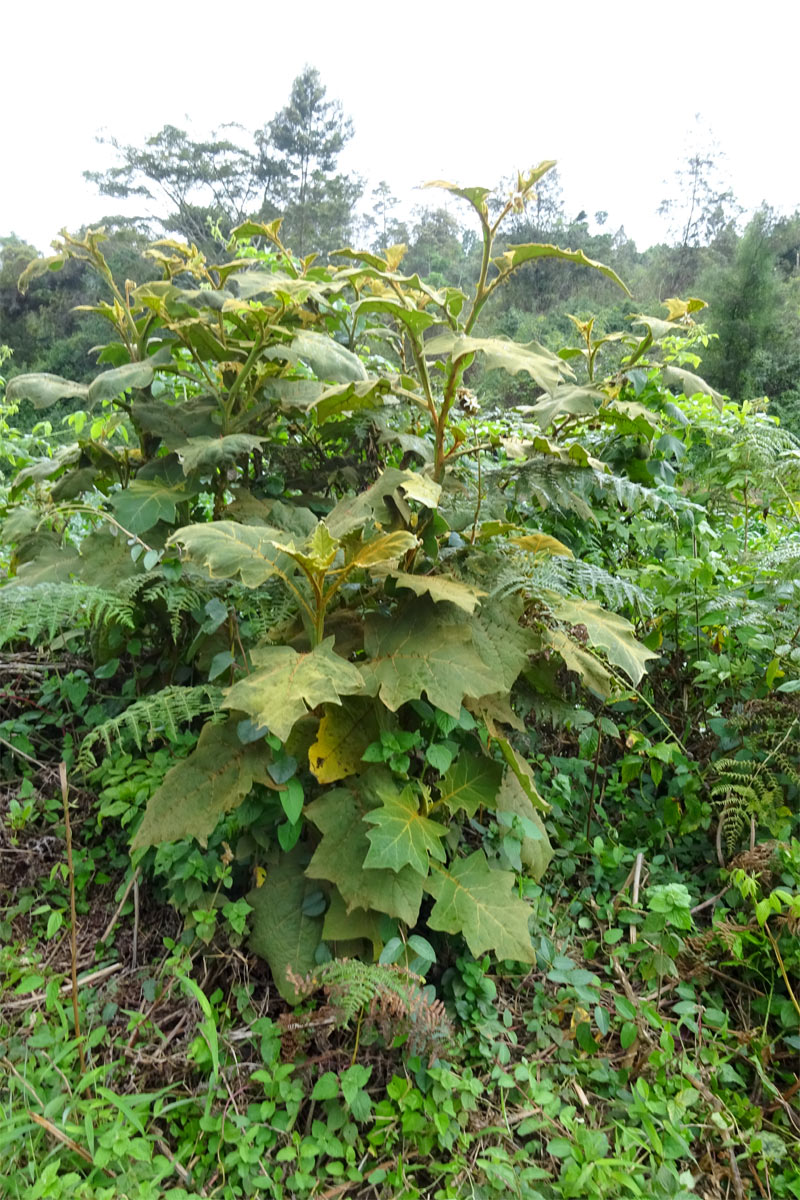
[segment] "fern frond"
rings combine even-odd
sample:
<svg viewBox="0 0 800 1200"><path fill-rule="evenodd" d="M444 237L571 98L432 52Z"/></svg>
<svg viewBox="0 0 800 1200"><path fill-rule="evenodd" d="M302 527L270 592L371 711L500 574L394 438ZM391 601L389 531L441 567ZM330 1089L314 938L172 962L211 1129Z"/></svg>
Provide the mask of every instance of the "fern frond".
<svg viewBox="0 0 800 1200"><path fill-rule="evenodd" d="M342 958L324 963L304 977L298 977L289 966L285 975L300 997L309 996L322 988L339 1014L339 1023L345 1025L357 1017L365 1016L378 1025L386 1040L390 1041L400 1032L408 1036L408 1043L412 1053L428 1052L448 1041L452 1033L442 1002L430 996L422 978L401 966L363 963L358 960Z"/></svg>
<svg viewBox="0 0 800 1200"><path fill-rule="evenodd" d="M200 715L216 715L220 710L223 698L223 690L207 683L194 687L169 686L156 693L135 702L119 715L94 728L82 741L76 763L79 770L86 772L97 766L92 748L99 742L103 743L107 752L111 753L114 744L122 741L126 736L132 738L138 749L142 749L144 737L151 741L157 737L176 740L179 726L190 722Z"/></svg>
<svg viewBox="0 0 800 1200"><path fill-rule="evenodd" d="M594 564L577 559L553 556L544 557L528 555L511 545L505 551L503 564L497 573L492 595L503 596L522 591L529 596L541 596L548 591L564 595L577 595L593 599L599 594L610 607L617 609L628 607L643 617L653 612L653 605L647 593L639 586Z"/></svg>
<svg viewBox="0 0 800 1200"><path fill-rule="evenodd" d="M129 598L104 589L88 586L75 582L45 582L29 586L8 586L0 589L0 646L18 639L33 643L45 636L52 641L58 631L77 626L90 627L116 623L130 629L134 628L133 605Z"/></svg>
<svg viewBox="0 0 800 1200"><path fill-rule="evenodd" d="M787 801L786 785L800 786L800 714L791 717L794 710L793 698L778 700L775 696L763 700L751 701L731 723L746 734L749 749L758 756L751 759L720 758L713 766L717 780L710 789L711 799L720 807L720 820L728 851L732 851L745 825L750 818L756 818L768 828Z"/></svg>

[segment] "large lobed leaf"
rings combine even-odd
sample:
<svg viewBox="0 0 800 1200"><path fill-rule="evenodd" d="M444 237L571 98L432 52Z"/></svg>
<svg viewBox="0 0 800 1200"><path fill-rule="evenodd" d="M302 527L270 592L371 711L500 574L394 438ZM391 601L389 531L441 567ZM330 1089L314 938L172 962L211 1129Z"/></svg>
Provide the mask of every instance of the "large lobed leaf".
<svg viewBox="0 0 800 1200"><path fill-rule="evenodd" d="M513 375L524 371L544 390L551 392L566 378L573 378L573 372L563 360L536 342L524 344L501 338L474 338L448 330L428 340L425 344L425 356L450 355L454 361L473 353L482 353L487 369L500 368Z"/></svg>
<svg viewBox="0 0 800 1200"><path fill-rule="evenodd" d="M365 867L365 859L370 849L364 817L363 795L358 799L349 789L339 788L325 794L306 807L305 814L323 835L306 872L309 878L325 880L335 884L349 911L353 909L375 910L398 918L413 927L418 917L423 893L423 878L408 865L398 870Z"/></svg>
<svg viewBox="0 0 800 1200"><path fill-rule="evenodd" d="M367 618L365 633L365 649L369 660L361 668L367 689L372 694L378 694L390 711L395 711L406 701L420 698L424 692L431 703L458 718L464 696L479 696L497 689L497 671L481 658L474 647L471 626L465 623L443 623L432 602L418 599L390 618L374 614Z"/></svg>
<svg viewBox="0 0 800 1200"><path fill-rule="evenodd" d="M595 648L603 650L612 664L622 669L635 686L644 675L647 661L660 657L636 639L634 628L624 617L603 608L593 601L565 597L548 592L545 600L549 608L558 619L574 626L585 626L589 641Z"/></svg>
<svg viewBox="0 0 800 1200"><path fill-rule="evenodd" d="M419 809L419 798L413 787L408 786L401 793L393 789L383 791L381 806L365 814L364 820L375 827L367 833L371 847L364 861L364 867L390 868L397 873L407 865L425 878L429 870L429 855L440 862L445 861L445 853L440 842L447 832L445 826L424 816Z"/></svg>
<svg viewBox="0 0 800 1200"><path fill-rule="evenodd" d="M434 863L431 874L425 883L425 890L434 896L436 902L428 919L429 928L449 933L463 933L472 954L476 957L489 950L499 958L531 963L536 961L528 929L529 907L516 893L517 879L512 872L490 868L483 851L477 850L467 858L454 860L447 868Z"/></svg>
<svg viewBox="0 0 800 1200"><path fill-rule="evenodd" d="M132 849L138 849L194 836L203 846L223 815L238 806L247 795L255 782L275 787L267 771L272 757L264 740L243 745L238 738L237 723L234 719L223 724L207 723L192 753L170 770L148 803L143 820L132 842Z"/></svg>
<svg viewBox="0 0 800 1200"><path fill-rule="evenodd" d="M304 912L304 901L316 888L305 875L302 848L298 847L289 854L275 855L268 863L263 883L248 893L247 900L253 909L250 948L268 962L278 992L289 1004L297 1004L299 997L286 975L290 966L294 974L302 977L315 967L315 953L322 937L323 922L321 916L311 916Z"/></svg>
<svg viewBox="0 0 800 1200"><path fill-rule="evenodd" d="M282 530L267 526L255 526L222 521L187 526L176 531L168 541L183 546L186 556L196 563L205 567L212 578L233 579L238 577L245 586L252 588L258 587L275 574L291 574L295 569L294 564L276 546L286 536Z"/></svg>
<svg viewBox="0 0 800 1200"><path fill-rule="evenodd" d="M630 291L613 269L597 261L588 258L582 250L563 249L551 244L523 244L509 247L504 254L492 260L502 276L527 262L545 258L556 258L596 270L619 286L627 295L631 295Z"/></svg>
<svg viewBox="0 0 800 1200"><path fill-rule="evenodd" d="M287 739L295 723L310 709L327 702L338 702L341 695L357 693L363 690L363 680L357 668L333 651L334 638L330 637L307 653L299 653L287 645L258 648L251 652L255 670L245 679L233 685L228 691L222 706L247 713L256 725L265 726L283 741Z"/></svg>

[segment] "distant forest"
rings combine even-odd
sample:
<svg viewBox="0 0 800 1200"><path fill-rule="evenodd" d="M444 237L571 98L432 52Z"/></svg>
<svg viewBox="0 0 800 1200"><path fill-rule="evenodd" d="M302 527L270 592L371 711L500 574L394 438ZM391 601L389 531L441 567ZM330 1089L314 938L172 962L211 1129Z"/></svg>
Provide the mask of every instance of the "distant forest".
<svg viewBox="0 0 800 1200"><path fill-rule="evenodd" d="M537 199L509 223L509 243L544 242L582 250L612 267L631 288L633 303L600 274L545 260L521 273L497 293L481 318L482 331L540 343L557 350L576 341L570 314L582 322L593 317L596 336L627 327L634 312L656 313L667 298L697 296L708 303L701 318L710 337L703 351L703 377L735 401L769 398L771 412L800 433L800 211L779 218L766 204L746 221L733 193L723 185L715 152L696 152L681 165L661 209L669 218L670 240L640 251L622 228L610 229L606 213L582 210L573 216L566 211L556 169L544 178ZM403 243L407 248L401 269L436 286L445 280L465 286L475 281L481 264L477 232L448 207L434 204L415 208L409 220L397 219L399 203L385 180L369 191L358 176L341 173L338 158L355 131L339 102L329 98L318 71L308 67L294 82L288 104L258 131L226 125L207 141L193 141L186 132L168 124L139 147L111 140L117 165L87 176L109 200L109 215L100 222L109 237L104 250L115 277L138 282L152 275L152 266L141 255L154 236L191 242L212 262L225 262L230 231L246 217L264 222L283 216L282 239L297 254L326 256L347 244L376 250ZM37 251L10 232L0 238L0 343L14 352L3 367L5 376L41 370L81 381L94 370L93 350L105 337L104 321L74 310L103 300L102 283L83 265L70 261L58 275L35 280L24 295L17 288L18 277ZM115 215L113 200L139 199L146 216ZM473 183L466 162L462 182Z"/></svg>

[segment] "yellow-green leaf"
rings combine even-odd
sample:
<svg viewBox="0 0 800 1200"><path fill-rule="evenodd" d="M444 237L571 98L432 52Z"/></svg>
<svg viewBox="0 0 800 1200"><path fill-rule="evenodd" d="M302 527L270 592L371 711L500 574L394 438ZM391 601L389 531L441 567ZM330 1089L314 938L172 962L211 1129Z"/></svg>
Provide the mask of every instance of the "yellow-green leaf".
<svg viewBox="0 0 800 1200"><path fill-rule="evenodd" d="M461 809L472 819L480 807L494 808L498 790L503 776L503 766L489 757L475 755L463 750L441 780L439 786L440 799L452 815Z"/></svg>
<svg viewBox="0 0 800 1200"><path fill-rule="evenodd" d="M366 813L364 820L375 827L367 832L370 849L364 861L364 867L389 868L398 873L406 864L422 876L427 876L429 868L428 855L443 862L446 856L440 842L447 832L445 826L424 816L419 809L419 798L413 787L408 786L400 793L388 789L383 793L381 806Z"/></svg>
<svg viewBox="0 0 800 1200"><path fill-rule="evenodd" d="M596 270L619 286L627 295L631 295L628 288L613 269L587 257L582 250L563 249L551 244L523 244L509 247L504 254L492 260L502 276L527 262L544 258L555 258Z"/></svg>
<svg viewBox="0 0 800 1200"><path fill-rule="evenodd" d="M391 870L365 867L364 861L370 848L362 803L347 788L339 788L325 794L306 807L305 814L323 835L306 872L309 878L326 880L336 885L349 911L355 908L379 911L398 918L410 926L416 923L422 898L423 881L420 875L407 866L397 873Z"/></svg>
<svg viewBox="0 0 800 1200"><path fill-rule="evenodd" d="M424 887L436 900L428 920L430 928L449 933L462 933L472 954L477 957L489 950L498 958L530 963L536 961L528 930L529 906L517 895L517 880L514 873L490 868L482 850L477 850L467 858L454 860L447 868L435 863Z"/></svg>
<svg viewBox="0 0 800 1200"><path fill-rule="evenodd" d="M363 770L362 758L367 746L379 737L379 725L375 710L375 701L368 697L347 696L337 705L326 705L325 713L320 722L317 737L308 752L310 770L321 784L327 784L335 782Z"/></svg>
<svg viewBox="0 0 800 1200"><path fill-rule="evenodd" d="M305 715L306 711L326 702L338 702L341 695L363 691L363 681L358 669L333 651L334 637L329 637L309 652L300 654L287 644L254 649L252 656L255 671L227 691L223 706L247 713L256 725L265 726L283 741L288 737L295 722Z"/></svg>

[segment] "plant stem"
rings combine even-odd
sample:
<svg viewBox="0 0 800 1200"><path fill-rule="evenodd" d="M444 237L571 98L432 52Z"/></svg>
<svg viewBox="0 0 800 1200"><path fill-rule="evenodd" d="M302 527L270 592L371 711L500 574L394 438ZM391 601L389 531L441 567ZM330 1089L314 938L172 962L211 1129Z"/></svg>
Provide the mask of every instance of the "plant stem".
<svg viewBox="0 0 800 1200"><path fill-rule="evenodd" d="M63 760L59 765L59 776L62 794L65 824L66 851L70 894L70 938L73 1016L81 1072L85 1072L85 1062L80 1029L77 974L77 922L74 869L72 850L72 839L69 806L67 771L66 764Z"/></svg>

